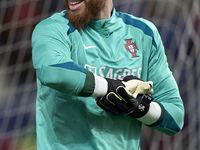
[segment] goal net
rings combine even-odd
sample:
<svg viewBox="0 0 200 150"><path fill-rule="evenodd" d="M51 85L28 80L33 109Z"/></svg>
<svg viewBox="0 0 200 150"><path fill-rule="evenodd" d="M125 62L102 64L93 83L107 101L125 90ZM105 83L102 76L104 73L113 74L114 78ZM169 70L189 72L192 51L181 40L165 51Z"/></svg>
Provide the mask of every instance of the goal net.
<svg viewBox="0 0 200 150"><path fill-rule="evenodd" d="M36 84L35 79L35 72L32 65L31 54L31 35L35 26L39 21L51 16L54 12L59 12L64 9L64 5L63 0L0 0L0 88L0 150L36 150L35 115ZM184 103L185 109L185 122L183 130L172 138L156 131L143 126L141 138L141 150L200 150L200 102L200 80L197 79L200 77L200 0L113 0L116 10L132 14L135 16L144 18L154 23L159 31L166 50L166 54L168 58L169 66L173 73L180 89L180 93Z"/></svg>

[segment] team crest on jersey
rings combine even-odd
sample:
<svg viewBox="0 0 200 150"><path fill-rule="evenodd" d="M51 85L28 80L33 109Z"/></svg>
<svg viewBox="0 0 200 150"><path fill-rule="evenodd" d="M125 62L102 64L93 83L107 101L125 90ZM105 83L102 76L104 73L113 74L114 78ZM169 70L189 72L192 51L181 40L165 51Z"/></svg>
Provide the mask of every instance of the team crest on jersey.
<svg viewBox="0 0 200 150"><path fill-rule="evenodd" d="M135 42L132 42L132 38L130 39L125 39L126 43L125 46L126 50L130 52L132 55L132 57L140 57L136 54L136 50L138 50L137 46Z"/></svg>

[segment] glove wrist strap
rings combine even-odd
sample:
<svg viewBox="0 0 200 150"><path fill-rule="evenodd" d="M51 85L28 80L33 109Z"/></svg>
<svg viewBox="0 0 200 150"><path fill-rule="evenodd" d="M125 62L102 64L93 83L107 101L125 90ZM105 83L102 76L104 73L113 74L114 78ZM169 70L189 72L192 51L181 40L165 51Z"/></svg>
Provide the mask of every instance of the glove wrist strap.
<svg viewBox="0 0 200 150"><path fill-rule="evenodd" d="M152 99L151 96L148 95L138 94L137 98L140 99L141 99L141 101L136 110L132 111L134 112L128 115L132 116L134 118L140 118L144 116L149 111L150 105Z"/></svg>
<svg viewBox="0 0 200 150"><path fill-rule="evenodd" d="M149 112L148 110L147 114L140 118L137 118L137 120L138 120L149 126L149 125L151 126L155 126L159 124L163 119L164 117L165 111L164 106L162 109L161 105L160 105L156 102L151 102L150 105Z"/></svg>
<svg viewBox="0 0 200 150"><path fill-rule="evenodd" d="M105 78L108 83L108 89L107 94L110 92L116 92L116 88L120 86L125 86L122 82L122 80L115 80L107 78Z"/></svg>

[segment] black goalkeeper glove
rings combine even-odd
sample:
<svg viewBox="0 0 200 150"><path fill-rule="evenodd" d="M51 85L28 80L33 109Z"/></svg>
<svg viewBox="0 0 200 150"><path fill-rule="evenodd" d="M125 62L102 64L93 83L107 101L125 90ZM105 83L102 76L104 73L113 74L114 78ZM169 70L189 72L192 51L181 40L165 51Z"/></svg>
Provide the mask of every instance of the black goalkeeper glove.
<svg viewBox="0 0 200 150"><path fill-rule="evenodd" d="M129 86L129 82L127 81L130 81L132 85L136 87L136 86L142 82L144 81L142 80L141 79L137 77L132 75L127 75L129 76L125 76L122 80L112 80L114 79L105 78L108 84L108 89L107 94L111 92L116 92L116 89L120 86L126 87Z"/></svg>
<svg viewBox="0 0 200 150"><path fill-rule="evenodd" d="M130 92L125 88L123 86L119 86L116 90L116 93L112 92L108 93L106 96L107 97L100 97L96 99L96 101L97 105L106 111L112 113L113 115L117 115L121 116L128 115L132 116L134 118L139 118L143 116L148 112L149 108L149 104L151 103L152 99L153 98L149 95L142 94L138 94L136 98L134 98Z"/></svg>
<svg viewBox="0 0 200 150"><path fill-rule="evenodd" d="M132 75L129 75L124 77L120 80L115 80L107 78L105 78L108 84L108 89L107 94L111 92L116 92L116 89L121 86L125 87L129 87L134 90L135 90L138 85L142 82L143 82L143 80L137 77ZM98 106L102 108L104 110L108 112L110 112L114 115L125 115L125 113L123 112L117 107L113 105L107 100L105 96L101 97L96 98L96 102ZM131 83L131 87L130 85ZM128 82L129 81L131 82Z"/></svg>

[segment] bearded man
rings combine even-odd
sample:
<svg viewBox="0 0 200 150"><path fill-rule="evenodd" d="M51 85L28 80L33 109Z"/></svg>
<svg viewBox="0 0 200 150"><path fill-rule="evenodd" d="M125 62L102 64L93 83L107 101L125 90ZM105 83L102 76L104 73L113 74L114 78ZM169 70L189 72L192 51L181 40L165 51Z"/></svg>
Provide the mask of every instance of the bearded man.
<svg viewBox="0 0 200 150"><path fill-rule="evenodd" d="M38 150L123 150L140 150L140 137L142 124L171 136L179 132L183 128L184 109L177 85L169 68L161 39L156 27L150 22L144 19L135 17L131 15L117 12L113 6L113 0L65 0L66 10L55 14L39 23L35 28L32 37L32 50L33 64L36 71L37 79L36 119L37 135L37 146Z"/></svg>

